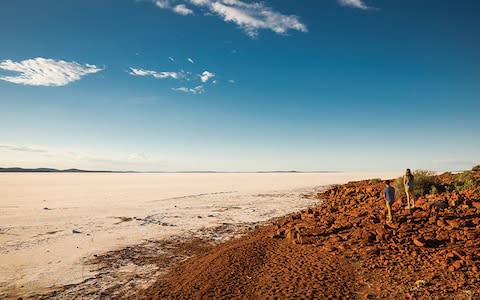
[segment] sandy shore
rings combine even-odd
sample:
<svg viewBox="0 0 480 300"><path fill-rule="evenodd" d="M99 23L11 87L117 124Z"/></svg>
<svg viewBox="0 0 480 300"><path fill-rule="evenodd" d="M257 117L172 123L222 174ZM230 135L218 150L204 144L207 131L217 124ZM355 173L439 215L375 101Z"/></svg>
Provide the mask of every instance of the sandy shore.
<svg viewBox="0 0 480 300"><path fill-rule="evenodd" d="M0 209L2 213L0 217L0 296L11 298L32 296L57 291L58 298L66 298L96 295L109 290L117 291L129 284L141 288L147 286L173 262L192 254L187 252L179 255L172 245L181 240L196 238L216 243L229 239L261 222L310 206L318 200L309 197L321 186L367 177L384 177L392 174L344 173L318 173L314 174L1 174L0 179ZM162 264L148 263L148 257L159 257L159 252L165 256Z"/></svg>

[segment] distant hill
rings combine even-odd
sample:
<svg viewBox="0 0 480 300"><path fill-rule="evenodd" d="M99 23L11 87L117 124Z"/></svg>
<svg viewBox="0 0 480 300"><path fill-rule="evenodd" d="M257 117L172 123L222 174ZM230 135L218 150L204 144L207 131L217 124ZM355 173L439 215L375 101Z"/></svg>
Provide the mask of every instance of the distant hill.
<svg viewBox="0 0 480 300"><path fill-rule="evenodd" d="M227 171L119 171L97 170L83 170L74 168L61 170L52 168L25 168L15 167L1 168L0 166L0 173L12 172L49 173L338 173L341 171L299 171L295 170L277 171L257 171L249 172Z"/></svg>
<svg viewBox="0 0 480 300"><path fill-rule="evenodd" d="M37 172L48 173L52 172L69 173L94 173L92 172L99 173L110 173L113 171L93 171L89 170L73 169L68 169L62 170L50 168L26 168L12 167L10 168L0 168L0 172Z"/></svg>

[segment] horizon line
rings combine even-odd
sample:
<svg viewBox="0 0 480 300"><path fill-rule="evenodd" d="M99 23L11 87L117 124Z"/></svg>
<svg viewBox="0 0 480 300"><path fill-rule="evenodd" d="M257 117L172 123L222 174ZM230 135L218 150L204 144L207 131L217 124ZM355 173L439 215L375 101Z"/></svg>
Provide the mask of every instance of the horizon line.
<svg viewBox="0 0 480 300"><path fill-rule="evenodd" d="M173 171L162 171L156 170L146 171L124 170L89 170L73 168L64 169L60 169L45 167L32 168L14 167L0 167L0 172L12 172L10 173L20 172L29 173L27 172L36 173L56 173L54 172L65 173L341 173L346 171L332 170L317 170L313 171L291 170L267 170L245 171L229 171L207 170L193 170L179 171L181 170Z"/></svg>

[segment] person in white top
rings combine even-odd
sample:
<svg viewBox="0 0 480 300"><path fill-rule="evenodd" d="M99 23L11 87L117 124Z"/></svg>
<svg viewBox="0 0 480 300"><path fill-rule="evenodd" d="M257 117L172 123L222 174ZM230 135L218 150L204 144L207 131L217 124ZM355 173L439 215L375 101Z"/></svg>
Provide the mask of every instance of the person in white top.
<svg viewBox="0 0 480 300"><path fill-rule="evenodd" d="M415 206L414 185L414 177L412 174L410 169L406 169L405 176L404 174L403 181L404 186L406 197L407 195L407 205L408 209L416 207Z"/></svg>

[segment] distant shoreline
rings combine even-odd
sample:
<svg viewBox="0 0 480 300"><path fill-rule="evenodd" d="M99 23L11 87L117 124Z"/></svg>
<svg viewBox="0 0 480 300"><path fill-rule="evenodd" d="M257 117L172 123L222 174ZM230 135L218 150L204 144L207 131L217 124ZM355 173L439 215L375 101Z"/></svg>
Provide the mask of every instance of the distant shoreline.
<svg viewBox="0 0 480 300"><path fill-rule="evenodd" d="M7 173L122 173L124 172L106 171L101 170L95 171L88 170L72 169L68 169L62 170L50 168L24 168L12 167L10 168L0 168L0 172Z"/></svg>
<svg viewBox="0 0 480 300"><path fill-rule="evenodd" d="M295 170L279 171L122 171L100 170L93 170L71 169L67 169L41 168L29 168L9 167L7 168L0 168L0 173L168 173L218 173L222 174L235 173L342 173L345 171L299 171Z"/></svg>

